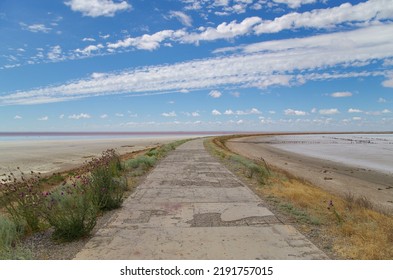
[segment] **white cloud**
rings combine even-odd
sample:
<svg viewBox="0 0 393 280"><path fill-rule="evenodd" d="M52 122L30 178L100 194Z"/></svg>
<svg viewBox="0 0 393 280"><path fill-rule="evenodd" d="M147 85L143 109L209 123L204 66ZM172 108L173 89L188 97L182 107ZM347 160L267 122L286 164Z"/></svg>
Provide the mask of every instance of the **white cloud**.
<svg viewBox="0 0 393 280"><path fill-rule="evenodd" d="M338 98L347 97L351 97L353 94L351 92L347 92L348 91L344 92L335 92L330 95L331 97Z"/></svg>
<svg viewBox="0 0 393 280"><path fill-rule="evenodd" d="M118 117L124 117L124 114L120 113L116 113L115 116Z"/></svg>
<svg viewBox="0 0 393 280"><path fill-rule="evenodd" d="M84 16L95 17L103 16L112 17L116 14L116 12L127 10L131 9L132 7L127 1L115 2L111 0L70 0L64 3L74 11L81 12Z"/></svg>
<svg viewBox="0 0 393 280"><path fill-rule="evenodd" d="M357 121L359 121L363 119L360 117L353 117L352 120Z"/></svg>
<svg viewBox="0 0 393 280"><path fill-rule="evenodd" d="M84 42L88 41L86 42L93 42L97 41L93 38L85 37L87 38L83 38L82 41Z"/></svg>
<svg viewBox="0 0 393 280"><path fill-rule="evenodd" d="M154 50L160 47L160 43L167 39L172 38L174 39L184 34L184 31L162 30L151 35L145 34L139 37L130 37L123 40L119 40L118 42L114 43L108 43L107 46L110 49L126 48L133 47L143 50Z"/></svg>
<svg viewBox="0 0 393 280"><path fill-rule="evenodd" d="M269 114L276 114L276 111L272 110L271 111L270 109Z"/></svg>
<svg viewBox="0 0 393 280"><path fill-rule="evenodd" d="M77 115L75 114L68 116L69 119L77 119L75 120L84 119L88 119L92 117L88 114L84 113L81 113Z"/></svg>
<svg viewBox="0 0 393 280"><path fill-rule="evenodd" d="M186 112L184 112L185 115L189 117L199 117L200 116L199 112L195 111L196 112L190 112L192 113Z"/></svg>
<svg viewBox="0 0 393 280"><path fill-rule="evenodd" d="M190 27L192 26L192 18L183 12L179 11L170 11L169 16L170 14L170 18L175 18L179 20L183 25Z"/></svg>
<svg viewBox="0 0 393 280"><path fill-rule="evenodd" d="M47 121L49 119L48 116L45 116L37 119L40 121Z"/></svg>
<svg viewBox="0 0 393 280"><path fill-rule="evenodd" d="M262 112L255 108L253 108L248 112L246 113L250 114L262 114Z"/></svg>
<svg viewBox="0 0 393 280"><path fill-rule="evenodd" d="M132 96L170 93L182 90L208 90L225 86L235 86L239 88L266 88L272 86L289 86L316 80L331 80L340 78L378 76L387 76L386 72L382 71L372 72L360 71L346 72L345 68L337 71L337 67L359 61L368 62L382 60L388 57L393 57L393 41L390 36L393 32L393 23L378 26L358 29L353 31L274 41L242 46L243 53L232 55L227 55L166 65L148 66L106 74L99 79L86 78L56 86L50 86L0 95L0 105L36 104L78 99L93 96L128 93ZM61 47L53 58L61 59Z"/></svg>
<svg viewBox="0 0 393 280"><path fill-rule="evenodd" d="M264 20L262 23L255 27L256 34L269 33L276 33L286 29L311 28L331 28L339 24L353 22L367 22L392 18L393 8L393 1L389 0L368 0L370 1L360 3L356 5L352 5L349 3L345 3L339 6L331 8L313 10L309 12L299 13L290 13L274 19L275 20Z"/></svg>
<svg viewBox="0 0 393 280"><path fill-rule="evenodd" d="M303 5L308 4L314 3L318 0L272 0L276 3L282 4L286 4L288 7L293 8L298 8Z"/></svg>
<svg viewBox="0 0 393 280"><path fill-rule="evenodd" d="M349 110L348 108L348 113L362 113L363 111L359 109L355 109L351 108Z"/></svg>
<svg viewBox="0 0 393 280"><path fill-rule="evenodd" d="M385 87L393 88L393 72L389 73L388 72L387 79L384 81L383 81L382 85Z"/></svg>
<svg viewBox="0 0 393 280"><path fill-rule="evenodd" d="M392 113L391 112L391 111L387 109L385 109L381 112L384 114Z"/></svg>
<svg viewBox="0 0 393 280"><path fill-rule="evenodd" d="M211 92L210 90L209 96L213 98L218 98L222 96L222 93L221 92L216 90L212 90Z"/></svg>
<svg viewBox="0 0 393 280"><path fill-rule="evenodd" d="M98 79L103 78L108 74L103 73L95 72L91 74L91 77L94 79Z"/></svg>
<svg viewBox="0 0 393 280"><path fill-rule="evenodd" d="M83 55L87 56L91 55L92 52L96 52L105 47L101 44L97 44L99 45L90 45L86 47L83 49L79 49L79 48L75 50L75 52Z"/></svg>
<svg viewBox="0 0 393 280"><path fill-rule="evenodd" d="M62 52L62 48L58 45L52 47L51 48L47 55L48 59L52 61L58 61L63 59Z"/></svg>
<svg viewBox="0 0 393 280"><path fill-rule="evenodd" d="M238 124L243 124L245 122L243 120L239 120L235 123Z"/></svg>
<svg viewBox="0 0 393 280"><path fill-rule="evenodd" d="M108 115L106 114L104 114L99 117L102 119L108 118Z"/></svg>
<svg viewBox="0 0 393 280"><path fill-rule="evenodd" d="M319 110L319 114L324 115L329 115L338 114L340 113L338 109L334 108L330 109L323 109Z"/></svg>
<svg viewBox="0 0 393 280"><path fill-rule="evenodd" d="M303 116L307 115L307 112L298 110L291 109L288 109L284 110L285 115Z"/></svg>
<svg viewBox="0 0 393 280"><path fill-rule="evenodd" d="M161 114L162 116L167 117L175 117L178 115L174 112L176 111L170 111L172 112L165 113L165 112Z"/></svg>
<svg viewBox="0 0 393 280"><path fill-rule="evenodd" d="M213 110L212 111L212 115L219 116L217 115L221 115L221 112L215 109Z"/></svg>
<svg viewBox="0 0 393 280"><path fill-rule="evenodd" d="M253 31L254 26L262 21L262 19L258 17L251 17L243 20L242 22L238 23L235 21L228 23L224 22L220 24L215 28L211 27L206 28L203 32L199 33L193 33L185 34L181 39L182 42L191 43L197 43L201 41L211 41L219 39L231 39L239 36L248 34Z"/></svg>
<svg viewBox="0 0 393 280"><path fill-rule="evenodd" d="M239 115L237 116L244 115L259 115L263 113L259 110L255 108L251 108L253 109L245 110L239 110L235 111L235 112L229 109L224 112L224 115Z"/></svg>
<svg viewBox="0 0 393 280"><path fill-rule="evenodd" d="M387 101L387 100L381 97L376 101L379 103L386 103Z"/></svg>
<svg viewBox="0 0 393 280"><path fill-rule="evenodd" d="M110 36L110 34L105 34L107 35L99 35L100 38L105 40L109 38Z"/></svg>
<svg viewBox="0 0 393 280"><path fill-rule="evenodd" d="M60 117L58 118L62 119L66 116L63 114L62 114L58 116Z"/></svg>
<svg viewBox="0 0 393 280"><path fill-rule="evenodd" d="M14 118L14 119L19 120L17 119L21 119L23 118L19 115L15 115Z"/></svg>
<svg viewBox="0 0 393 280"><path fill-rule="evenodd" d="M22 22L20 25L22 28L22 29L35 33L41 32L44 33L49 33L52 29L53 28L47 27L43 24L36 24L28 25Z"/></svg>

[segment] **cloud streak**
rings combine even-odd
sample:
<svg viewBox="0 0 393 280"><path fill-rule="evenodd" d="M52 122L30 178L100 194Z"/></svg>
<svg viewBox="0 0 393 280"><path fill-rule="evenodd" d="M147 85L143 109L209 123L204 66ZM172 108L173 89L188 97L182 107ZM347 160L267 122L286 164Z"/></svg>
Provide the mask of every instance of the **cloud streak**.
<svg viewBox="0 0 393 280"><path fill-rule="evenodd" d="M273 20L265 20L255 27L256 34L271 33L276 33L281 31L290 29L291 30L302 28L317 28L322 29L331 28L344 23L352 23L356 24L363 23L370 21L378 21L391 18L393 13L393 2L390 0L368 0L370 1L360 3L356 5L352 5L349 3L345 3L339 6L331 8L313 10L309 12L299 13L295 12L284 15Z"/></svg>
<svg viewBox="0 0 393 280"><path fill-rule="evenodd" d="M56 86L50 86L0 95L0 105L35 104L53 102L58 102L95 96L118 94L141 95L161 94L184 90L212 89L224 86L242 88L265 88L273 86L290 86L302 84L310 80L319 80L372 75L384 76L388 79L383 86L390 86L391 77L388 72L381 71L377 73L361 72L346 72L344 67L341 73L336 71L338 66L351 66L352 71L357 64L366 65L376 60L382 60L393 57L393 23L353 30L348 32L340 32L303 38L298 38L274 41L242 46L239 54L228 55L167 65L149 66L113 73L102 73L99 78L86 78ZM61 48L54 52L53 59L61 59Z"/></svg>

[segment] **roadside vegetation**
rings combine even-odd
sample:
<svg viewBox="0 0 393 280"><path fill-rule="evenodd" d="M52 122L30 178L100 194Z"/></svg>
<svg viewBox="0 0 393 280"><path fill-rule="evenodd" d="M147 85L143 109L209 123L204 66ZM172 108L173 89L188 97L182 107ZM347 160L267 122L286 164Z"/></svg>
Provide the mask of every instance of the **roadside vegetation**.
<svg viewBox="0 0 393 280"><path fill-rule="evenodd" d="M91 159L78 169L62 174L57 173L45 178L38 173L32 172L25 174L18 169L16 173L4 174L0 184L0 259L30 259L34 256L33 248L24 248L21 241L29 235L49 230L52 232L52 238L59 242L68 242L89 236L96 224L99 217L103 212L119 208L124 200L145 174L161 159L178 146L188 140L182 140L121 157L113 149L104 151L100 157Z"/></svg>
<svg viewBox="0 0 393 280"><path fill-rule="evenodd" d="M263 159L255 161L231 152L225 145L226 140L240 136L233 136L215 137L205 141L205 146L210 153L218 158L232 171L239 176L266 202L270 209L283 220L294 225L332 258L337 259L393 259L393 219L392 215L372 203L365 197L357 197L349 193L344 197L337 196L310 184L299 178L270 166Z"/></svg>

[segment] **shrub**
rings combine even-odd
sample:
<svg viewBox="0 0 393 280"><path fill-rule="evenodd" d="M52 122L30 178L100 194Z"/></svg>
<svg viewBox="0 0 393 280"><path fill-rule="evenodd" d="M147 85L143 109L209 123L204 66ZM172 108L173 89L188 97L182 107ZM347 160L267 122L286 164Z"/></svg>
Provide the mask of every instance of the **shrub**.
<svg viewBox="0 0 393 280"><path fill-rule="evenodd" d="M120 207L123 201L123 195L127 188L127 181L119 177L114 179L113 175L113 171L109 167L105 166L99 166L91 172L91 181L90 183L94 193L94 197L100 209L105 210L109 210L114 209Z"/></svg>
<svg viewBox="0 0 393 280"><path fill-rule="evenodd" d="M123 195L127 188L127 181L119 177L123 169L120 158L113 149L104 152L100 158L94 159L89 163L89 169L91 177L89 183L91 186L94 194L94 198L99 208L103 210L111 210L120 207L123 201Z"/></svg>
<svg viewBox="0 0 393 280"><path fill-rule="evenodd" d="M128 160L125 165L126 165L126 168L131 169L135 169L139 168L143 170L147 170L149 168L154 166L156 162L156 158L155 156L151 156L141 155L143 156L139 156L133 159Z"/></svg>
<svg viewBox="0 0 393 280"><path fill-rule="evenodd" d="M146 154L147 156L152 157L154 156L155 158L158 154L158 150L157 148L153 148L149 150Z"/></svg>
<svg viewBox="0 0 393 280"><path fill-rule="evenodd" d="M2 180L1 187L0 205L4 206L16 224L20 227L27 225L27 228L31 231L38 231L41 217L41 206L44 198L40 189L40 173L36 173L32 171L27 177L22 171L19 179L14 173L10 173L7 178Z"/></svg>
<svg viewBox="0 0 393 280"><path fill-rule="evenodd" d="M44 210L44 215L49 224L54 227L53 237L58 240L69 241L88 235L94 227L96 223L98 211L98 207L96 199L94 199L94 192L89 183L88 177L81 177L83 178L74 179L71 185L65 185L58 190L52 193L46 193L46 198Z"/></svg>

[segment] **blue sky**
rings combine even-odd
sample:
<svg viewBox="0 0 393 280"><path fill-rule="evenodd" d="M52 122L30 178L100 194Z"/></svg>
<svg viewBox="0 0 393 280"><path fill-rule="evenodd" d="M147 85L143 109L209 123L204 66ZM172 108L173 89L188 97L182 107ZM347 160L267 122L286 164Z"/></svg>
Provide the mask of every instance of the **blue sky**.
<svg viewBox="0 0 393 280"><path fill-rule="evenodd" d="M218 131L360 131L393 130L393 0L348 1L332 0L70 0L0 0L0 131Z"/></svg>

